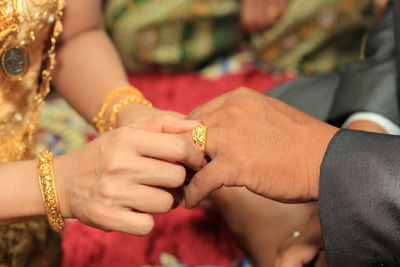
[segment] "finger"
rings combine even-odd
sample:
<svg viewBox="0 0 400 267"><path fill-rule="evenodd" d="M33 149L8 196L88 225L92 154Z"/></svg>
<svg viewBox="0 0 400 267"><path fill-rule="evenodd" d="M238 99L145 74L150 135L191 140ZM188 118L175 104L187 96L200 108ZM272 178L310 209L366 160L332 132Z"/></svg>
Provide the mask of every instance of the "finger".
<svg viewBox="0 0 400 267"><path fill-rule="evenodd" d="M225 185L225 181L230 179L232 170L229 167L226 161L222 158L218 157L214 159L198 172L196 173L188 185L184 189L184 206L187 208L191 208L195 206L203 199L211 193Z"/></svg>
<svg viewBox="0 0 400 267"><path fill-rule="evenodd" d="M137 128L145 129L146 130L155 132L174 133L178 134L179 133L183 133L191 130L202 123L200 121L192 120L187 120L179 116L168 114L164 114L166 115L159 116L149 120L134 123L129 126Z"/></svg>
<svg viewBox="0 0 400 267"><path fill-rule="evenodd" d="M149 214L136 212L126 209L122 209L114 212L112 214L107 221L107 225L103 227L109 230L116 231L137 236L144 236L149 234L153 229L155 224L153 216Z"/></svg>
<svg viewBox="0 0 400 267"><path fill-rule="evenodd" d="M212 158L216 157L218 153L220 148L223 148L228 145L227 139L223 134L220 127L218 126L210 126L212 127L207 127L207 132L205 148L206 155L207 155ZM205 125L215 125L218 123L215 121L219 119L215 116L209 119L203 118L206 120ZM191 135L189 138L193 139L192 138ZM191 142L195 142L192 139Z"/></svg>
<svg viewBox="0 0 400 267"><path fill-rule="evenodd" d="M121 190L120 195L123 200L121 204L126 207L135 210L147 213L164 213L169 211L173 206L174 202L174 198L172 194L162 189L158 188L141 185L136 185L132 186L128 186Z"/></svg>
<svg viewBox="0 0 400 267"><path fill-rule="evenodd" d="M185 168L181 164L163 161L151 158L142 157L134 162L140 167L139 174L135 176L135 181L144 185L148 185L153 186L169 188L176 188L182 186L185 181L186 176L186 172Z"/></svg>
<svg viewBox="0 0 400 267"><path fill-rule="evenodd" d="M295 258L297 256L295 255L289 255L289 257L284 256L286 257L279 258L277 259L274 266L277 267L301 267L303 266L299 260Z"/></svg>
<svg viewBox="0 0 400 267"><path fill-rule="evenodd" d="M301 245L297 246L295 245L291 245L293 246L287 248L284 252L279 255L275 265L279 267L301 267L306 264L310 263L312 261L319 251L317 247L305 245Z"/></svg>
<svg viewBox="0 0 400 267"><path fill-rule="evenodd" d="M165 122L161 125L162 129L160 130L164 133L168 133L175 134L184 133L190 131L194 128L202 124L202 122L197 120L188 120L177 118L175 117Z"/></svg>
<svg viewBox="0 0 400 267"><path fill-rule="evenodd" d="M132 137L136 151L143 156L151 157L172 162L180 162L193 169L198 170L203 166L204 160L204 154L195 145L191 137L191 133L190 132L183 134L171 134L148 132L137 129Z"/></svg>

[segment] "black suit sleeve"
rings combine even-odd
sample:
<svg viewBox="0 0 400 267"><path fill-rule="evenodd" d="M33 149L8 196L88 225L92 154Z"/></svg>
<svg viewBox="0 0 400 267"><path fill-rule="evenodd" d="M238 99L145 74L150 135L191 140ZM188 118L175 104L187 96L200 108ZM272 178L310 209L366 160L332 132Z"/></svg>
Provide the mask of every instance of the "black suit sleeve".
<svg viewBox="0 0 400 267"><path fill-rule="evenodd" d="M388 135L376 134L358 131L341 130L335 136L330 143L321 167L319 199L319 209L325 245L329 266L347 267L386 266L400 266L400 137Z"/></svg>

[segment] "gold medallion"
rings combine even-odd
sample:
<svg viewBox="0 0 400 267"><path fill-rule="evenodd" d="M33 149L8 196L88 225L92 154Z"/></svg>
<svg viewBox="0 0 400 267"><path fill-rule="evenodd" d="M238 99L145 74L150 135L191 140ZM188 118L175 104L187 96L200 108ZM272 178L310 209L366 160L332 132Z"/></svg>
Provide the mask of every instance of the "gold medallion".
<svg viewBox="0 0 400 267"><path fill-rule="evenodd" d="M1 55L1 68L4 74L9 78L13 80L19 80L25 75L28 70L29 64L29 58L28 54L24 48L18 47L13 47L5 49Z"/></svg>

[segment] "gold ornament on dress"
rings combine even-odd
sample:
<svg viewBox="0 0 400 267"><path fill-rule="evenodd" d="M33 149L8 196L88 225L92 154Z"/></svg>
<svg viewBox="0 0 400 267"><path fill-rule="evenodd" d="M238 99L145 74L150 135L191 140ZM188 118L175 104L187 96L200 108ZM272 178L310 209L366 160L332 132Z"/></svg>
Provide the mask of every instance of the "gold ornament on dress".
<svg viewBox="0 0 400 267"><path fill-rule="evenodd" d="M54 177L53 166L53 154L48 151L44 151L39 154L37 161L37 165L38 179L41 191L43 201L48 220L51 227L55 232L62 232L65 226L65 222L62 216L57 195Z"/></svg>
<svg viewBox="0 0 400 267"><path fill-rule="evenodd" d="M206 153L206 149L207 133L207 128L205 125L201 125L196 127L192 130L192 137L195 144L203 153Z"/></svg>
<svg viewBox="0 0 400 267"><path fill-rule="evenodd" d="M55 55L56 41L62 30L61 18L63 14L64 0L26 0L18 2L13 0L0 2L0 53L2 59L0 71L3 77L0 98L4 115L6 104L15 110L8 110L8 115L1 118L0 123L0 162L12 161L25 159L32 156L35 140L34 136L36 131L38 118L44 98L50 90L50 83L55 64ZM44 55L35 59L43 61L40 76L40 84L30 84L29 86L38 86L38 88L22 88L30 90L29 95L24 91L20 91L22 86L21 81L29 66L29 54L36 45L37 33L43 38L46 31L46 38L49 42ZM15 52L7 57L10 63L6 64L7 51ZM15 96L19 94L21 98L9 97L5 98L6 95ZM14 70L16 75L8 75L10 70ZM14 98L13 103L9 100ZM23 114L19 112L25 110ZM18 3L21 5L18 9ZM24 104L23 100L28 102ZM29 51L25 48L29 47Z"/></svg>

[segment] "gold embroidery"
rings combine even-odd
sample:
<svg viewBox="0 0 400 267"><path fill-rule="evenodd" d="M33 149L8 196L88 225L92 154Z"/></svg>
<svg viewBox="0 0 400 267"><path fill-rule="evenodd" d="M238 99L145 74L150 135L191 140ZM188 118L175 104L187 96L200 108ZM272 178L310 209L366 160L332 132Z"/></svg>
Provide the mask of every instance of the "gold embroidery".
<svg viewBox="0 0 400 267"><path fill-rule="evenodd" d="M26 159L32 157L34 145L34 137L37 121L44 98L50 90L50 84L55 64L55 52L56 40L62 30L61 20L64 1L22 0L4 1L0 7L1 20L0 29L0 35L7 37L1 40L0 53L15 45L23 46L31 58L30 59L33 63L25 77L20 81L14 81L4 76L1 81L0 100L0 162ZM46 55L42 54L47 42L49 43ZM37 83L39 75L41 76L41 84Z"/></svg>
<svg viewBox="0 0 400 267"><path fill-rule="evenodd" d="M4 73L0 74L0 162L16 161L33 158L37 121L44 98L50 90L50 83L55 63L55 50L56 40L62 29L61 22L62 10L64 6L64 0L0 0L0 56L7 49L15 47L23 49L29 58L29 63L25 74L17 80L7 77ZM53 234L46 222L42 220L16 224L0 228L0 266L58 266L60 257L60 241L58 236Z"/></svg>

